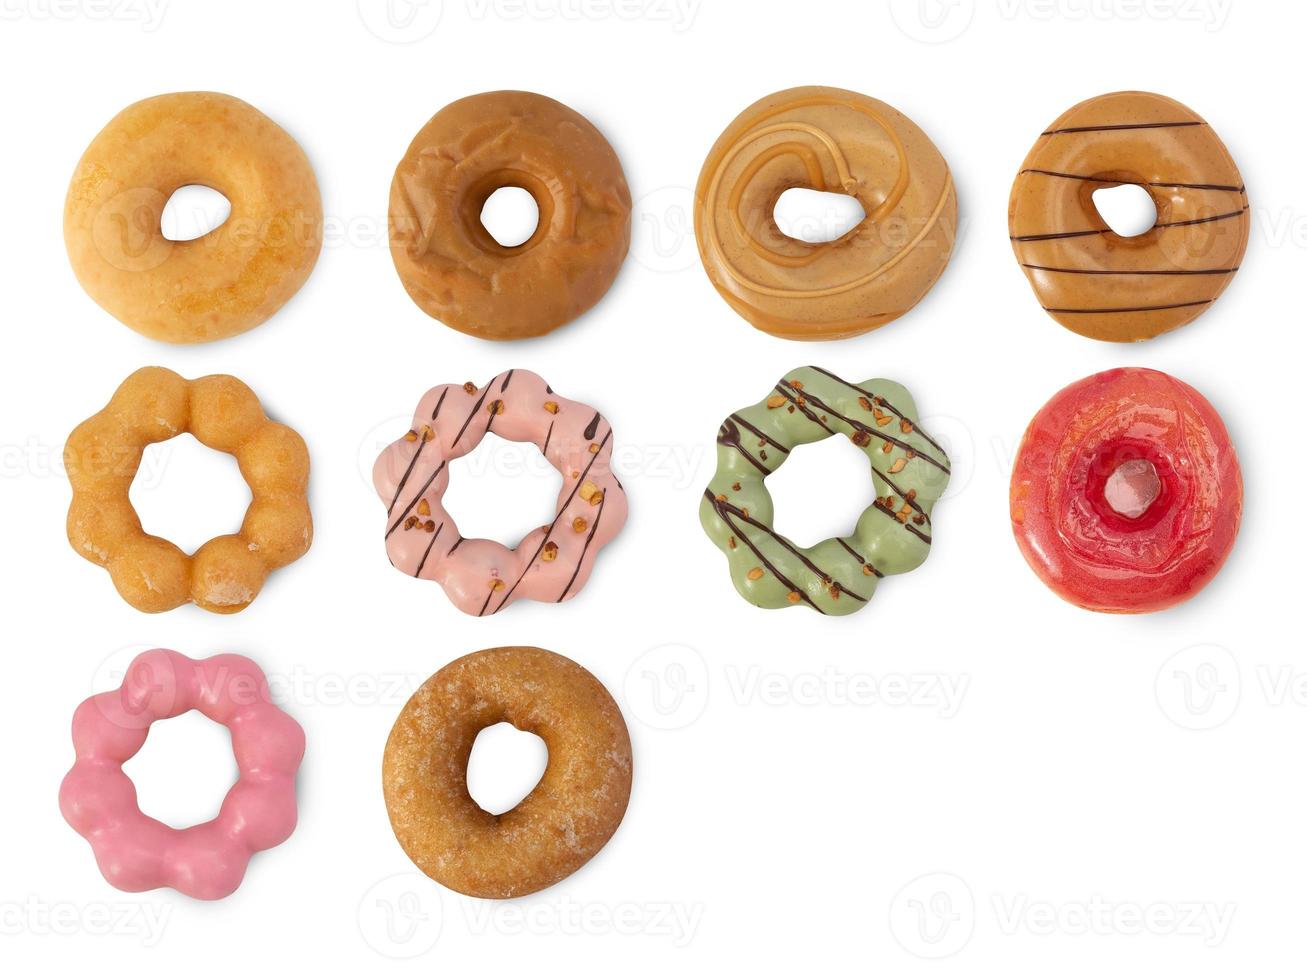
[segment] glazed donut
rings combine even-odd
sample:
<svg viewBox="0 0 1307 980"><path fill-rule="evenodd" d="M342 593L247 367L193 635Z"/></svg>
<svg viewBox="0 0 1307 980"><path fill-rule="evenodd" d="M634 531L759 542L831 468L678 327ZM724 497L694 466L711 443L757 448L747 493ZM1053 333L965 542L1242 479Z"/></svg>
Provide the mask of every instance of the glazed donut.
<svg viewBox="0 0 1307 980"><path fill-rule="evenodd" d="M68 190L64 215L64 239L74 273L86 292L106 311L144 336L172 343L197 343L227 338L253 328L274 314L305 283L317 259L322 241L322 210L317 181L307 158L293 138L257 109L231 96L208 92L166 94L138 102L121 111L94 139L81 158ZM200 183L220 191L231 203L230 217L221 226L192 241L169 241L159 227L165 205L177 188Z"/></svg>
<svg viewBox="0 0 1307 980"><path fill-rule="evenodd" d="M1143 92L1119 92L1086 100L1064 113L1043 132L1025 160L1013 186L1009 206L1009 230L1014 251L1043 308L1063 326L1086 337L1112 341L1143 341L1188 323L1205 311L1225 289L1240 266L1249 237L1250 219L1244 184L1228 150L1207 123L1186 106L1164 96ZM1110 229L1095 208L1093 192L1124 184L1139 186L1151 196L1157 211L1156 225L1141 235L1123 238Z"/></svg>
<svg viewBox="0 0 1307 980"><path fill-rule="evenodd" d="M759 330L792 340L827 340L853 336L881 326L909 311L938 279L948 261L955 236L956 196L949 168L931 141L912 121L891 106L857 92L812 86L786 90L763 98L739 114L715 143L703 166L695 192L695 230L701 258L713 286L736 311ZM782 193L797 186L856 197L867 217L835 241L811 244L784 235L772 215Z"/></svg>
<svg viewBox="0 0 1307 980"><path fill-rule="evenodd" d="M386 508L386 551L394 567L414 577L437 581L460 611L479 616L496 613L521 597L557 604L576 595L588 580L598 552L620 532L627 517L627 499L620 482L611 471L612 429L596 409L558 396L540 377L526 370L508 370L480 389L473 384L439 386L428 391L419 402L410 431L382 451L373 468L374 485ZM553 522L532 531L512 550L494 540L464 539L442 502L449 482L448 462L472 451L491 430L507 440L534 444L564 477Z"/></svg>
<svg viewBox="0 0 1307 980"><path fill-rule="evenodd" d="M90 843L102 874L112 886L131 893L167 886L196 899L215 900L233 893L242 882L251 856L286 841L297 824L295 779L305 748L304 732L294 720L272 702L265 674L249 659L227 653L196 662L174 651L158 649L142 653L131 661L120 689L95 695L78 706L71 725L76 761L59 788L60 809L67 822ZM194 709L229 729L239 775L213 821L179 830L145 815L139 808L135 788L121 766L140 751L155 721L176 717Z"/></svg>
<svg viewBox="0 0 1307 980"><path fill-rule="evenodd" d="M1024 434L1013 471L1010 492L1012 528L1024 557L1041 580L1060 597L1089 610L1117 613L1143 613L1167 608L1193 596L1217 574L1232 548L1240 525L1243 492L1239 465L1224 423L1206 399L1192 387L1160 371L1124 367L1094 375L1064 388L1039 411Z"/></svg>
<svg viewBox="0 0 1307 980"><path fill-rule="evenodd" d="M414 302L428 315L461 332L495 341L543 335L581 315L597 303L615 279L629 246L631 198L621 164L603 135L582 115L552 99L529 92L501 91L466 97L443 108L419 131L396 169L390 191L389 227L392 254L400 279ZM501 246L483 226L480 216L488 197L503 187L518 187L532 194L539 211L538 227L529 239L517 246Z"/></svg>
<svg viewBox="0 0 1307 980"><path fill-rule="evenodd" d="M824 614L845 615L864 608L882 577L914 570L925 560L932 541L931 509L947 486L950 471L947 453L917 424L915 404L906 389L892 381L874 380L852 384L823 369L812 366L796 369L780 380L762 402L734 413L721 424L717 439L717 469L700 503L700 522L714 544L726 555L733 584L740 595L755 606L774 608L802 605ZM774 504L763 481L784 463L795 446L820 441L837 433L850 439L868 458L877 495L850 533L804 549L774 530Z"/></svg>
<svg viewBox="0 0 1307 980"><path fill-rule="evenodd" d="M589 861L614 834L626 810L632 783L631 748L627 729L617 704L596 678L574 662L550 651L531 647L504 647L479 651L452 662L430 677L403 707L388 737L383 758L383 790L392 828L401 847L422 872L447 887L472 897L501 899L531 894L564 879ZM478 732L503 721L540 737L548 748L548 765L539 783L515 808L498 815L486 812L471 798L467 786L467 766Z"/></svg>
<svg viewBox="0 0 1307 980"><path fill-rule="evenodd" d="M291 563L308 551L312 538L312 522L306 495L309 469L308 449L296 431L267 419L256 395L235 377L216 375L189 381L160 366L138 369L121 384L105 408L78 426L66 442L63 461L74 493L67 520L68 538L77 554L108 570L119 593L131 605L144 612L162 612L191 601L210 612L233 613L243 609L256 597L270 571ZM169 541L146 533L128 496L146 444L166 441L187 431L206 447L235 456L253 495L239 533L213 538L190 557Z"/></svg>

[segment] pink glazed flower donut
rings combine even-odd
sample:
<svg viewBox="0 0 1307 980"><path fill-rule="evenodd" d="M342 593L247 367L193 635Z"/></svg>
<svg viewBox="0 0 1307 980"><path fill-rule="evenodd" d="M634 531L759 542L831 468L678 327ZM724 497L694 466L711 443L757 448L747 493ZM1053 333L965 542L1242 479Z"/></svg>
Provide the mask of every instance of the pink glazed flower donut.
<svg viewBox="0 0 1307 980"><path fill-rule="evenodd" d="M455 605L465 613L480 616L497 613L519 597L554 603L573 597L587 581L598 551L615 537L627 519L627 500L621 485L611 471L612 429L596 409L557 396L542 378L526 370L508 370L480 389L472 383L434 387L420 400L411 430L381 453L373 469L374 486L387 508L386 549L393 566L409 575L438 582ZM534 444L564 477L554 521L529 533L513 550L495 541L463 538L441 502L449 481L448 462L472 451L491 430L507 440Z"/></svg>
<svg viewBox="0 0 1307 980"><path fill-rule="evenodd" d="M226 897L240 885L251 855L286 841L297 823L295 780L306 742L300 725L271 702L266 678L258 666L247 658L227 653L196 662L174 651L159 649L140 654L130 663L121 688L89 697L76 710L71 728L77 760L60 787L60 809L67 822L90 843L103 876L112 886L131 893L167 886L194 898L210 900ZM152 722L177 716L194 709L229 729L240 777L225 797L216 819L181 831L145 815L138 807L136 789L121 766L142 748Z"/></svg>

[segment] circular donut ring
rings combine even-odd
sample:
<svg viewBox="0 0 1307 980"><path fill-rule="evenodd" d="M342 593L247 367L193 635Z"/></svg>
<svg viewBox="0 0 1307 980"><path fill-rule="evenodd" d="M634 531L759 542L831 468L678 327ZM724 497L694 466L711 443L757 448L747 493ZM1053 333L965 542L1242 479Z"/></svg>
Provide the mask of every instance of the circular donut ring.
<svg viewBox="0 0 1307 980"><path fill-rule="evenodd" d="M1055 320L1072 331L1095 339L1123 342L1144 340L1187 324L1207 309L1228 285L1241 264L1250 233L1249 207L1244 184L1230 153L1210 126L1189 108L1167 97L1145 92L1118 92L1086 100L1064 113L1043 132L1025 160L1013 185L1009 206L1009 228L1013 249L1042 306ZM1093 192L1124 184L1140 187L1150 195L1158 213L1154 227L1139 236L1123 237L1113 232L1095 208Z"/></svg>
<svg viewBox="0 0 1307 980"><path fill-rule="evenodd" d="M108 570L119 593L130 605L144 612L162 612L191 601L210 612L233 613L244 609L257 595L270 571L293 562L307 551L312 539L312 522L306 495L309 470L308 450L296 431L267 419L256 395L237 378L217 374L189 381L160 366L138 369L121 384L105 408L79 425L67 439L63 459L74 492L67 519L68 539L79 555ZM187 432L208 448L234 455L253 496L239 532L210 539L191 557L167 540L146 533L128 496L146 445L166 441Z"/></svg>
<svg viewBox="0 0 1307 980"><path fill-rule="evenodd" d="M511 369L479 389L472 383L439 386L428 391L419 402L411 429L379 455L373 470L374 485L386 509L386 551L394 567L414 577L437 581L460 611L477 616L495 614L522 597L555 604L575 596L587 582L599 551L619 533L627 517L627 498L620 482L611 470L612 428L596 409L558 396L537 374ZM491 430L506 440L534 444L563 477L554 521L527 534L514 549L485 539L465 540L442 503L449 481L448 463L472 451Z"/></svg>
<svg viewBox="0 0 1307 980"><path fill-rule="evenodd" d="M627 728L617 705L596 677L566 657L535 647L503 647L472 653L443 667L423 684L402 709L387 740L383 760L383 790L392 828L402 848L423 873L456 892L480 898L508 898L530 894L560 881L588 862L613 835L625 814L632 783L631 748ZM466 779L468 763L478 732L503 721L540 737L549 749L548 765L539 783L515 808L498 815L486 812L469 796Z"/></svg>
<svg viewBox="0 0 1307 980"><path fill-rule="evenodd" d="M294 295L310 274L321 248L323 216L318 186L310 162L294 139L265 115L239 99L210 91L158 95L125 108L98 134L82 156L69 186L64 213L64 242L76 277L95 302L123 323L145 336L172 343L200 343L233 336L261 324ZM192 241L168 241L159 225L165 205L177 188L198 183L219 190L231 203L231 214L222 225Z"/></svg>
<svg viewBox="0 0 1307 980"><path fill-rule="evenodd" d="M765 400L730 415L718 429L717 470L700 503L700 522L714 544L726 555L734 588L750 603L768 609L802 604L823 614L844 615L864 608L882 577L912 571L926 559L932 539L931 509L946 488L950 472L947 454L916 422L916 407L906 388L887 380L872 380L852 385L823 368L797 368L777 383ZM820 441L838 433L848 438L867 455L877 496L858 521L853 532L803 549L773 529L774 506L764 480L784 463L795 446Z"/></svg>
<svg viewBox="0 0 1307 980"><path fill-rule="evenodd" d="M430 316L463 333L491 340L510 340L543 335L585 313L604 295L617 275L629 247L631 198L619 159L602 134L585 117L555 100L529 92L501 91L470 96L444 107L419 131L395 171L390 193L389 224L392 255L401 281L415 303ZM536 230L527 241L512 247L499 244L480 222L482 207L495 190L513 186L531 193L540 212Z"/></svg>
<svg viewBox="0 0 1307 980"><path fill-rule="evenodd" d="M1042 581L1060 597L1089 610L1116 613L1143 613L1168 608L1196 594L1217 574L1234 545L1241 518L1243 492L1239 463L1224 424L1212 406L1194 388L1160 371L1124 367L1099 373L1070 385L1052 398L1031 421L1018 451L1010 488L1011 525L1024 557Z"/></svg>
<svg viewBox="0 0 1307 980"><path fill-rule="evenodd" d="M761 331L789 339L826 340L853 336L881 326L905 313L925 295L947 265L955 236L956 196L949 168L926 134L898 110L866 95L834 88L812 86L790 89L767 96L741 112L717 140L703 165L695 193L695 230L701 258L714 287L737 312ZM837 240L813 244L789 237L775 224L774 209L782 193L796 186L856 197L867 216Z"/></svg>
<svg viewBox="0 0 1307 980"><path fill-rule="evenodd" d="M73 715L72 734L77 760L60 786L59 803L64 819L90 843L102 874L112 886L131 893L167 886L196 899L217 900L234 892L243 880L251 855L284 842L296 828L297 816L295 779L305 749L302 727L272 702L264 673L249 659L229 653L197 661L170 650L157 649L140 654L129 665L120 688L85 699ZM176 717L194 709L229 729L239 775L213 821L179 830L141 813L134 785L121 766L140 751L154 722Z"/></svg>

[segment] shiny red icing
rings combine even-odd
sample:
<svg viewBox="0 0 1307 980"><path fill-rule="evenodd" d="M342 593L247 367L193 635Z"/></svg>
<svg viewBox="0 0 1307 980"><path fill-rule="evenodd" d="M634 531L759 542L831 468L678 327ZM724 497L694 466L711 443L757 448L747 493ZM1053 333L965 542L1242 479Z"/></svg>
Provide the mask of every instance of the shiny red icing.
<svg viewBox="0 0 1307 980"><path fill-rule="evenodd" d="M1084 378L1057 393L1032 420L1019 449L1010 487L1011 519L1016 540L1032 569L1057 595L1081 607L1102 612L1135 613L1161 610L1190 598L1215 576L1232 548L1240 523L1243 493L1239 464L1220 416L1197 390L1162 372L1140 368L1120 368ZM1155 498L1137 518L1126 517L1108 503L1107 481L1121 465L1135 459L1151 462L1160 485Z"/></svg>

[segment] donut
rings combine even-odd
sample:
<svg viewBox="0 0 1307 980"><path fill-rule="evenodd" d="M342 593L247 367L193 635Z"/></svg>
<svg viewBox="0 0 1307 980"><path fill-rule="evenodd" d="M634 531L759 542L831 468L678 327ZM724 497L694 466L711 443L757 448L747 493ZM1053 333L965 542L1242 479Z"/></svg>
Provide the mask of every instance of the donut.
<svg viewBox="0 0 1307 980"><path fill-rule="evenodd" d="M1116 613L1143 613L1164 609L1192 597L1216 575L1234 545L1241 518L1243 490L1239 465L1229 436L1219 415L1198 391L1166 373L1142 368L1120 368L1089 376L1061 390L1033 418L1019 448L1010 485L1011 522L1018 545L1035 574L1059 597L1088 610Z"/></svg>
<svg viewBox="0 0 1307 980"><path fill-rule="evenodd" d="M439 583L457 608L474 616L495 614L522 597L555 604L575 596L587 582L599 551L617 536L627 517L626 493L611 469L612 428L596 409L558 396L543 379L529 371L508 370L480 389L472 382L434 387L420 399L410 430L380 453L373 470L374 487L387 509L384 543L392 565L406 574ZM553 521L530 532L512 549L496 541L464 538L442 501L449 482L448 463L472 451L491 430L506 440L534 444L564 478Z"/></svg>
<svg viewBox="0 0 1307 980"><path fill-rule="evenodd" d="M530 894L555 884L587 863L611 838L625 814L632 783L631 745L622 713L604 686L583 667L555 653L534 647L499 647L467 655L440 669L417 690L400 712L385 745L382 768L384 796L393 832L406 854L423 873L448 888L472 897L504 899ZM540 737L548 748L548 766L536 787L512 809L497 816L482 809L467 792L467 766L478 732L503 721Z"/></svg>
<svg viewBox="0 0 1307 980"><path fill-rule="evenodd" d="M318 184L307 157L292 137L256 108L231 96L207 91L161 95L138 102L121 111L94 139L78 163L67 194L63 219L66 248L77 280L96 303L132 329L155 340L184 344L219 340L257 327L285 304L306 281L320 253L323 220ZM194 183L213 187L230 200L231 214L221 226L192 241L169 241L159 226L165 205L177 189Z"/></svg>
<svg viewBox="0 0 1307 980"><path fill-rule="evenodd" d="M823 614L846 615L865 607L882 577L911 571L924 562L932 541L931 509L946 488L951 469L946 452L918 425L914 400L902 385L881 379L852 384L821 368L808 366L787 373L761 402L729 415L717 431L717 469L700 502L700 521L709 538L726 557L734 589L751 604L767 609L803 606ZM838 434L848 438L868 457L876 495L850 534L831 538L809 548L801 547L774 530L774 506L764 481L787 460L793 448Z"/></svg>
<svg viewBox="0 0 1307 980"><path fill-rule="evenodd" d="M1189 323L1215 302L1238 270L1249 238L1250 218L1244 183L1230 154L1213 129L1191 109L1163 95L1130 91L1099 96L1077 104L1052 123L1040 136L1023 163L1012 188L1009 205L1009 229L1013 249L1043 308L1061 325L1088 338L1120 342L1145 340ZM1156 225L1141 235L1123 238L1112 231L1095 208L1093 192L1125 184L1137 186L1147 191L1157 209Z"/></svg>
<svg viewBox="0 0 1307 980"><path fill-rule="evenodd" d="M600 131L583 116L555 100L531 92L497 91L463 98L439 110L416 135L395 172L390 191L389 222L391 251L400 279L411 298L426 314L461 332L486 339L509 340L544 335L586 312L606 293L617 274L629 248L631 197L619 159ZM481 209L492 193L507 186L530 192L538 208L539 221L531 238L516 246L501 246L480 222Z"/></svg>
<svg viewBox="0 0 1307 980"><path fill-rule="evenodd" d="M297 722L271 702L267 680L257 664L242 656L224 654L197 661L170 650L158 649L139 654L128 666L121 688L89 697L75 710L71 730L77 760L60 785L59 804L64 819L90 844L102 875L113 887L133 893L166 886L198 900L217 900L232 894L242 882L251 856L288 840L297 823L295 778L305 750L305 736ZM121 767L142 749L154 721L176 717L194 709L229 730L239 775L212 821L179 830L143 814L139 807L135 787Z"/></svg>
<svg viewBox="0 0 1307 980"><path fill-rule="evenodd" d="M698 178L694 206L696 238L703 265L715 288L733 309L759 330L792 340L829 340L857 335L888 323L911 309L938 279L948 261L956 232L956 195L947 163L925 133L905 115L883 102L858 93L835 88L811 86L785 90L760 99L737 116L713 145ZM856 197L867 217L837 240L812 244L789 237L775 224L774 209L782 193L796 186Z"/></svg>
<svg viewBox="0 0 1307 980"><path fill-rule="evenodd" d="M308 551L312 538L312 522L306 495L309 470L308 450L296 431L267 419L256 395L237 378L217 374L189 381L164 368L148 367L136 371L121 384L105 408L79 425L67 439L63 461L74 492L67 519L67 536L77 554L107 569L121 597L142 612L162 612L190 602L214 613L235 613L255 599L270 571L291 563ZM235 456L253 496L239 532L211 539L190 556L168 540L146 533L128 495L146 445L166 441L187 432L208 448Z"/></svg>

